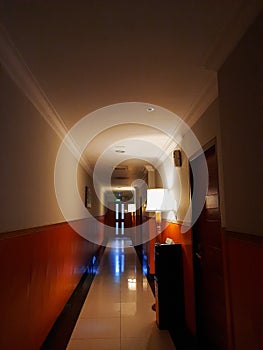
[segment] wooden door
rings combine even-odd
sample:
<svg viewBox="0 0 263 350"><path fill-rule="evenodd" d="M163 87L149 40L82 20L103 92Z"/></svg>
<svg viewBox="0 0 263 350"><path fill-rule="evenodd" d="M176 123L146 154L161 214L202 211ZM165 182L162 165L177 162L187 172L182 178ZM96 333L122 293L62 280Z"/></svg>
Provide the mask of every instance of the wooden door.
<svg viewBox="0 0 263 350"><path fill-rule="evenodd" d="M221 220L219 204L218 179L218 169L215 145L205 152L209 174L209 183L207 196L205 205L199 218L193 228L193 244L195 284L196 306L197 336L200 349L227 350L226 308L222 252L222 243ZM199 158L192 161L198 166ZM202 174L199 174L201 180Z"/></svg>

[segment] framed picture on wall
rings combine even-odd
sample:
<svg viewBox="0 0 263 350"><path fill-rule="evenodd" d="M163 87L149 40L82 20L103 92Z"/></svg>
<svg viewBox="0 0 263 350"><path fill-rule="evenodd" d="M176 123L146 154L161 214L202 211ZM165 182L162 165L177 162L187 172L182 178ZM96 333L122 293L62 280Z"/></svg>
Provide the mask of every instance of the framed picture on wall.
<svg viewBox="0 0 263 350"><path fill-rule="evenodd" d="M91 191L89 187L87 186L85 186L85 207L87 208L91 208Z"/></svg>

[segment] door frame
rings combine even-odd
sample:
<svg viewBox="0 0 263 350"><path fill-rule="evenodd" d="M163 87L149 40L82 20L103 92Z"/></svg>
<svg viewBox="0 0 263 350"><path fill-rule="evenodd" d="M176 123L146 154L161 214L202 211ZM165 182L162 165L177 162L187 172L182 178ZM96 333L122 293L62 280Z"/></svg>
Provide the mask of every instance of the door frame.
<svg viewBox="0 0 263 350"><path fill-rule="evenodd" d="M220 186L218 154L217 138L215 137L206 144L203 148L204 153L213 147L215 147L215 156L217 165L218 181L217 185L218 191L219 214L220 220L220 226L222 242L222 262L224 286L224 289L226 320L227 350L233 349L232 334L231 312L230 308L229 297L229 286L227 268L226 258L225 251L225 231L222 226L222 220L220 200ZM196 285L198 276L197 275L197 264L195 254L195 232L197 224L197 220L192 227L192 240L193 268L195 291L194 289L196 316L196 333L197 339L199 335L198 332L200 330L200 326L198 316L198 301L197 290ZM189 166L190 186L191 196L193 189L193 175L191 170L191 166ZM198 158L199 154L195 154L189 159L189 163L193 160Z"/></svg>

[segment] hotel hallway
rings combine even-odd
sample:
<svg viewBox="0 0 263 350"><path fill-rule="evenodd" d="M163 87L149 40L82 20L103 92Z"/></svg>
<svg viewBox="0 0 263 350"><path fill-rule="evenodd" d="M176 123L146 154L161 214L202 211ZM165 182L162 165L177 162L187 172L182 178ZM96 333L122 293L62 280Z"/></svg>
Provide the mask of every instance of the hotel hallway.
<svg viewBox="0 0 263 350"><path fill-rule="evenodd" d="M155 313L151 308L155 299L135 250L132 246L127 246L127 242L123 239L116 239L112 246L106 248L99 265L98 271L93 281L68 344L67 350L78 350L91 349L101 350L105 349L124 350L145 350L143 349L156 350L162 349L169 350L174 350L175 347L168 331L164 330L159 330L155 320Z"/></svg>

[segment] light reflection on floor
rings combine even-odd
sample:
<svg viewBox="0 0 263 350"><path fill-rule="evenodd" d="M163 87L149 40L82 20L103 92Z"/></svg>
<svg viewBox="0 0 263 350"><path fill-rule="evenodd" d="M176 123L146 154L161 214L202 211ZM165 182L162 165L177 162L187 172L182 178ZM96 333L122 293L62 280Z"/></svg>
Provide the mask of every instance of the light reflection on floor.
<svg viewBox="0 0 263 350"><path fill-rule="evenodd" d="M122 238L117 238L108 243L102 258L100 265L84 304L68 345L67 350L96 349L96 350L109 349L120 350L118 349L155 350L159 349L172 350L176 349L167 330L158 330L155 319L155 313L151 307L154 301L154 297L150 286L144 272L140 262L130 239Z"/></svg>

